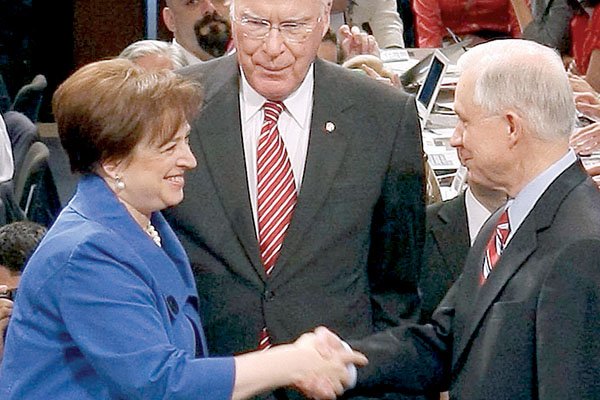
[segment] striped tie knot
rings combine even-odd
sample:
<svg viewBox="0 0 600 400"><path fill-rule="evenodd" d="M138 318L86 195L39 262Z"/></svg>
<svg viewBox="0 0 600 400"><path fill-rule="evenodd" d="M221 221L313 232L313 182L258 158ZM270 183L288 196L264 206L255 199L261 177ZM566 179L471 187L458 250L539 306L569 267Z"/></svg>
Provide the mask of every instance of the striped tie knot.
<svg viewBox="0 0 600 400"><path fill-rule="evenodd" d="M266 101L263 106L264 112L264 122L277 123L279 117L284 110L284 106L282 102L278 101Z"/></svg>
<svg viewBox="0 0 600 400"><path fill-rule="evenodd" d="M510 225L508 215L508 208L501 215L497 222L496 226L486 247L486 250L482 268L481 283L484 283L495 266L503 252L504 248L505 248L507 239L510 234Z"/></svg>

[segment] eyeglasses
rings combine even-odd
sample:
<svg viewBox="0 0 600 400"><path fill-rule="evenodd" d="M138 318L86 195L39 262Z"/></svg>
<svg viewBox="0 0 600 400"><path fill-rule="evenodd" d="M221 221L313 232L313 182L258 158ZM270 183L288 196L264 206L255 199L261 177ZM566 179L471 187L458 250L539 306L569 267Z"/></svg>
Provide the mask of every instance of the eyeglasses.
<svg viewBox="0 0 600 400"><path fill-rule="evenodd" d="M272 29L278 30L284 41L290 43L301 43L305 41L314 30L317 24L321 22L322 18L320 16L315 23L311 24L299 22L285 22L278 25L274 25L270 21L246 16L243 16L238 19L232 16L232 20L241 26L243 30L243 35L252 39L262 40L268 36Z"/></svg>

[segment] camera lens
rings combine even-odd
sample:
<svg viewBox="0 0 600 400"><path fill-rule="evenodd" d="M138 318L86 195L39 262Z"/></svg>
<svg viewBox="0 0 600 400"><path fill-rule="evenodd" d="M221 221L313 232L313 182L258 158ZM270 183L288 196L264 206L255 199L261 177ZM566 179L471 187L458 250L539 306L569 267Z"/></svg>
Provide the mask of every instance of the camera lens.
<svg viewBox="0 0 600 400"><path fill-rule="evenodd" d="M3 298L8 299L12 301L14 301L17 292L17 288L12 288L14 289L8 289L3 292L0 292L0 298Z"/></svg>

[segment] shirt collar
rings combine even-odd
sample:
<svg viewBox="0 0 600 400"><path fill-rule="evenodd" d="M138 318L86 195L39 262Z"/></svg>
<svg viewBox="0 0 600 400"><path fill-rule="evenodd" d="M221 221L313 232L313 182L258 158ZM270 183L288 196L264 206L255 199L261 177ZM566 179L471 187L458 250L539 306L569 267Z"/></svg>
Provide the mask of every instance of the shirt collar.
<svg viewBox="0 0 600 400"><path fill-rule="evenodd" d="M509 200L506 206L508 210L511 229L511 233L517 230L520 225L546 190L556 179L562 173L574 163L576 162L577 158L573 150L569 149L567 153L557 161L527 184L517 195L514 199Z"/></svg>
<svg viewBox="0 0 600 400"><path fill-rule="evenodd" d="M299 87L283 101L285 109L302 129L306 129L305 125L308 120L305 116L309 109L311 110L314 82L314 64L311 65L303 81ZM247 111L246 115L246 122L252 118L256 113L260 112L267 99L261 95L249 84L241 67L240 66L241 80L241 91L242 99Z"/></svg>

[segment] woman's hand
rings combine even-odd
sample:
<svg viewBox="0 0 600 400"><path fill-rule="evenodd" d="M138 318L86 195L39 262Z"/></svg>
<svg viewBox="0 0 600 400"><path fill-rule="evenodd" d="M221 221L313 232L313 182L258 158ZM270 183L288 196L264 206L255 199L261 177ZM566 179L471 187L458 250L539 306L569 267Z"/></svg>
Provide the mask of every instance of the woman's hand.
<svg viewBox="0 0 600 400"><path fill-rule="evenodd" d="M303 335L293 343L275 346L265 351L257 351L241 355L235 357L236 370L234 388L232 399L236 400L245 399L260 393L280 387L294 387L302 391L309 398L332 400L343 393L345 389L353 380L350 364L362 366L368 362L365 356L346 347L337 336L329 332L325 335L324 328L320 328L315 331Z"/></svg>

